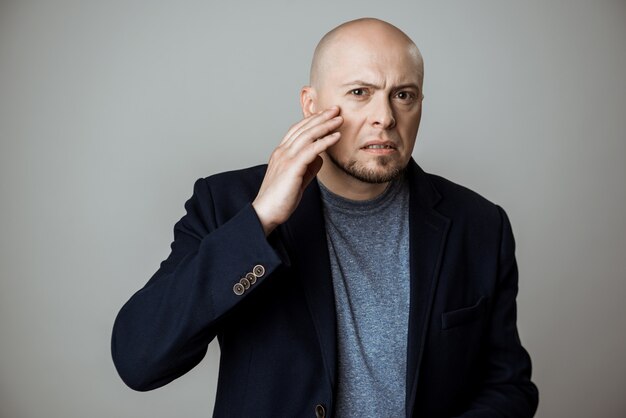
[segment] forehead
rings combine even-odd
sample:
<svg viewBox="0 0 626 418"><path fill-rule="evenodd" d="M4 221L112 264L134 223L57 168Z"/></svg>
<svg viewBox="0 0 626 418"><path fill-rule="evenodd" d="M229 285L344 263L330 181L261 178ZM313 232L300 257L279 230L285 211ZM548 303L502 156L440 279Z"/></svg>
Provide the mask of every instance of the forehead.
<svg viewBox="0 0 626 418"><path fill-rule="evenodd" d="M420 85L423 77L423 70L419 53L415 47L405 43L379 42L347 42L339 43L329 50L324 65L325 78L332 84L343 83L352 80L361 80L377 84L399 84L412 83Z"/></svg>

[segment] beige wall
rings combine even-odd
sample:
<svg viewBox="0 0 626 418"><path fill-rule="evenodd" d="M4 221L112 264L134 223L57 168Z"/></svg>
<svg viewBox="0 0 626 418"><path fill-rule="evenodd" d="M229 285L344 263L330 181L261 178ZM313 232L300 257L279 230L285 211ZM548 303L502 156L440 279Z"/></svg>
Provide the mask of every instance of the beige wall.
<svg viewBox="0 0 626 418"><path fill-rule="evenodd" d="M523 340L532 355L541 401L538 417L626 417L626 303L626 4L622 1L412 1L392 3L380 1L254 2L170 1L25 1L0 2L0 417L207 417L213 405L218 350L214 344L200 367L165 388L140 395L123 386L110 361L109 340L114 315L126 299L146 282L168 252L173 223L181 216L194 180L203 175L264 162L289 125L299 119L298 88L306 82L311 51L321 34L342 21L366 15L387 19L405 30L421 47L426 63L424 115L415 156L424 168L469 186L507 209L517 237L520 269L519 326Z"/></svg>

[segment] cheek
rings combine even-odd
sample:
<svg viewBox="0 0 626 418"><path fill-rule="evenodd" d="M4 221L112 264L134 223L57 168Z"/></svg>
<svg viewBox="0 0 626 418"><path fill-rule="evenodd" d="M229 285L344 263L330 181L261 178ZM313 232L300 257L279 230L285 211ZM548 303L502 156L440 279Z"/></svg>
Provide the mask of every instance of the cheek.
<svg viewBox="0 0 626 418"><path fill-rule="evenodd" d="M344 99L337 103L341 108L342 115L347 118L350 118L354 123L361 122L362 118L364 120L368 110L367 107L367 102L363 101Z"/></svg>
<svg viewBox="0 0 626 418"><path fill-rule="evenodd" d="M342 126L342 130L351 131L355 131L359 129L364 124L366 120L363 110L359 107L354 105L354 103L349 103L345 104L340 104L341 113L340 113L344 120Z"/></svg>
<svg viewBox="0 0 626 418"><path fill-rule="evenodd" d="M421 116L421 107L417 112L413 112L408 114L399 121L398 122L398 126L401 131L406 138L412 140L416 136L420 124Z"/></svg>
<svg viewBox="0 0 626 418"><path fill-rule="evenodd" d="M342 108L341 113L342 118L343 116L343 123L339 129L342 135L342 139L344 143L353 141L357 134L361 125L361 124L354 114Z"/></svg>
<svg viewBox="0 0 626 418"><path fill-rule="evenodd" d="M341 138L332 148L335 156L338 160L342 160L350 159L359 141L360 124L357 119L354 118L354 114L342 107L340 113L344 120L344 122L338 130L341 134Z"/></svg>
<svg viewBox="0 0 626 418"><path fill-rule="evenodd" d="M348 142L356 136L359 130L365 121L363 109L363 104L353 100L349 100L344 97L331 95L320 95L317 102L316 111L320 111L336 105L340 107L340 115L343 117L344 121L339 130L342 135L342 139L344 143Z"/></svg>

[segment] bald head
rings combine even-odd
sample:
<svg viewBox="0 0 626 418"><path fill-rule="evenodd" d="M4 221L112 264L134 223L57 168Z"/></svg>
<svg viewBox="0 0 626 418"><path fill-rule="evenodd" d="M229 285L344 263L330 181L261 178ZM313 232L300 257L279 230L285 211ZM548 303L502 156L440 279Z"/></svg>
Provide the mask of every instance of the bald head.
<svg viewBox="0 0 626 418"><path fill-rule="evenodd" d="M324 83L325 77L340 60L347 51L361 50L365 53L371 54L373 59L384 52L388 53L391 50L398 54L404 54L412 63L411 68L418 76L421 86L423 79L423 62L421 54L414 42L403 32L396 27L384 21L373 18L362 18L341 24L329 32L321 39L316 48L313 56L310 73L310 85L317 89Z"/></svg>

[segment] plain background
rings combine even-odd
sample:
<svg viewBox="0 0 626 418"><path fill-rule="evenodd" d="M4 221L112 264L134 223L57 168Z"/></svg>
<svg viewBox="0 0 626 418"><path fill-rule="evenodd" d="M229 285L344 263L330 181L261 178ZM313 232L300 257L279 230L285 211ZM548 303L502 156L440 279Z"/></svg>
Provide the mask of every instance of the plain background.
<svg viewBox="0 0 626 418"><path fill-rule="evenodd" d="M414 156L425 169L466 185L506 208L516 233L520 271L519 326L522 340L531 354L541 397L538 417L626 417L626 221L626 2L622 1L316 1L213 2L209 1L23 1L0 2L0 237L0 416L5 418L60 417L209 417L213 406L219 349L213 343L200 366L168 386L145 394L126 389L113 368L109 348L112 323L121 305L148 280L169 251L173 225L183 214L183 203L190 196L194 180L217 172L264 163L289 126L300 119L298 89L307 82L311 52L322 34L343 21L371 15L397 24L419 44L426 62L424 113Z"/></svg>

